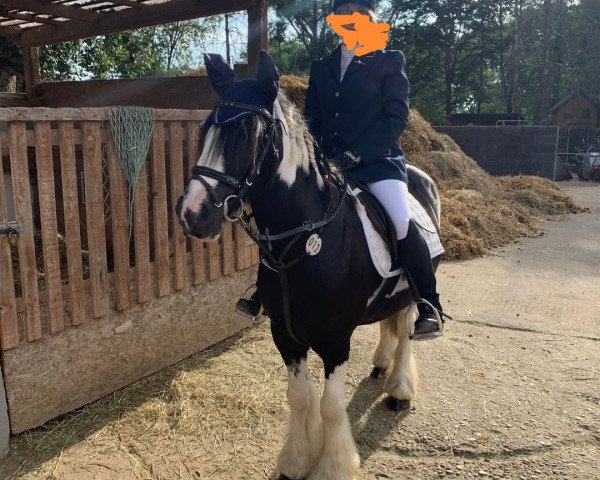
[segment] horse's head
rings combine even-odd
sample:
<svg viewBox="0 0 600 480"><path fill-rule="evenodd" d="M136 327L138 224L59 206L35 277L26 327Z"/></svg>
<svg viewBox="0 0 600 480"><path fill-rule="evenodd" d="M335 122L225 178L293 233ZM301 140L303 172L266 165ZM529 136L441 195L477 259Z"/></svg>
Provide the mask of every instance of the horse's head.
<svg viewBox="0 0 600 480"><path fill-rule="evenodd" d="M202 127L201 136L203 148L196 166L192 171L192 179L177 203L176 212L185 234L208 240L218 238L222 222L227 218L235 215L241 207L241 202L254 190L264 186L264 180L259 175L262 164L270 154L276 151L277 123L274 117L274 107L279 91L279 74L270 56L261 50L257 78L236 82L235 74L219 54L205 54L205 63L209 80L213 88L222 100L214 109Z"/></svg>

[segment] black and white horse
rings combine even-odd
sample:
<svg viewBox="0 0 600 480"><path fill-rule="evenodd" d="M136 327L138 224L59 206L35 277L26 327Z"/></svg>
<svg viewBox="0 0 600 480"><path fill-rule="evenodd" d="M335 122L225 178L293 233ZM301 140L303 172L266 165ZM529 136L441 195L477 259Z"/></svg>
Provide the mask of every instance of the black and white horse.
<svg viewBox="0 0 600 480"><path fill-rule="evenodd" d="M346 480L354 478L359 465L359 456L353 440L345 406L344 389L352 333L363 321L368 302L383 281L372 264L360 221L351 199L342 200L343 189L331 185L318 169L313 140L300 113L279 90L279 76L272 59L262 51L255 88L257 97L267 98L272 106L272 114L250 105L221 104L221 108L244 108L251 113L230 124L217 125L212 114L203 125L203 149L189 185L179 200L176 211L185 233L207 240L218 238L225 217L237 217L239 191L252 209L259 232L273 236L304 226L301 233L264 243L270 248L268 258L280 259L285 249L285 260L292 264L285 270L289 295L289 314L280 279L271 262L262 262L258 270L258 289L260 298L271 323L272 336L288 370L289 429L278 460L278 468L283 478L321 480ZM394 409L406 408L415 395L417 376L409 340L410 320L414 321L411 296L407 290L394 296L379 317L381 337L373 358L375 377L385 378L384 388ZM420 170L409 168L410 191L418 198L438 228L440 208L437 190L431 179ZM233 71L219 58L212 56L208 72L211 83L219 95L238 87ZM323 394L320 400L309 378L306 357L310 348L323 360L325 377ZM307 239L317 231L322 243L317 255L306 255ZM321 219L334 216L320 229L312 229Z"/></svg>

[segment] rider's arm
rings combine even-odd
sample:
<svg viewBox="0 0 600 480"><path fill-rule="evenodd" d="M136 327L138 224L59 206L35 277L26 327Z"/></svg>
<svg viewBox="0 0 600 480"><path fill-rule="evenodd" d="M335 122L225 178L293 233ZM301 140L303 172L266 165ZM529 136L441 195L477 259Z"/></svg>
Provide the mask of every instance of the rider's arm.
<svg viewBox="0 0 600 480"><path fill-rule="evenodd" d="M408 123L409 109L409 95L410 85L406 73L406 61L401 51L387 51L383 69L381 110L377 118L351 146L363 161L370 161L386 153L399 138Z"/></svg>

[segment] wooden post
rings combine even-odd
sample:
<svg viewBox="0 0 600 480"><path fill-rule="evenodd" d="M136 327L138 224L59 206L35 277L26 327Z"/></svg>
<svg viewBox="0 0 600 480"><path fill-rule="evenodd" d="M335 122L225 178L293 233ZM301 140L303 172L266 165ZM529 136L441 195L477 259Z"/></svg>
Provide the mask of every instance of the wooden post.
<svg viewBox="0 0 600 480"><path fill-rule="evenodd" d="M258 56L261 49L268 50L268 28L267 7L266 0L255 0L254 5L248 9L248 75L255 75L257 70L258 60Z"/></svg>
<svg viewBox="0 0 600 480"><path fill-rule="evenodd" d="M27 98L30 102L33 98L33 90L40 82L40 72L39 51L39 47L23 47L24 76Z"/></svg>

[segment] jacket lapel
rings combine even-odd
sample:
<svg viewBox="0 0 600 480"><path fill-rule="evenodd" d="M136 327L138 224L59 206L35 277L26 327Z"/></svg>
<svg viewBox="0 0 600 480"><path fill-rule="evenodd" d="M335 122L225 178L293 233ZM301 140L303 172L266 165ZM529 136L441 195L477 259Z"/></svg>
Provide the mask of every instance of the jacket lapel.
<svg viewBox="0 0 600 480"><path fill-rule="evenodd" d="M348 82L351 77L363 68L370 63L375 56L375 52L369 54L361 56L355 56L348 67L343 78L341 83L344 84ZM338 65L338 73L341 67Z"/></svg>
<svg viewBox="0 0 600 480"><path fill-rule="evenodd" d="M326 63L329 69L335 80L338 84L340 83L341 69L341 44L326 58Z"/></svg>

